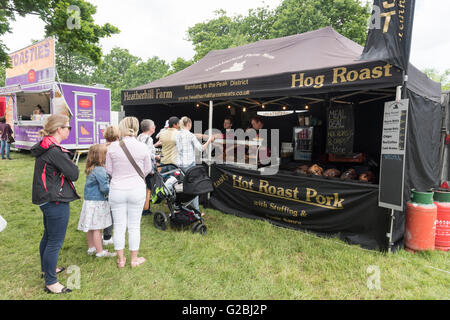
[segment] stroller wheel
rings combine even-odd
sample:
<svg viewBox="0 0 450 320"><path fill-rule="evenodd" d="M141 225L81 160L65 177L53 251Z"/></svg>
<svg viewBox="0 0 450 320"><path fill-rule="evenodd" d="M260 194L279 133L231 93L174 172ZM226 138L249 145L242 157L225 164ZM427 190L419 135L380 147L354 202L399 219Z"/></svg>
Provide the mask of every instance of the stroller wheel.
<svg viewBox="0 0 450 320"><path fill-rule="evenodd" d="M197 232L201 234L202 235L206 235L207 229L207 227L202 223L199 223L195 224L192 230L193 233L195 233Z"/></svg>
<svg viewBox="0 0 450 320"><path fill-rule="evenodd" d="M201 225L199 228L199 231L198 231L202 236L206 235L207 231L207 229L206 225L202 224Z"/></svg>
<svg viewBox="0 0 450 320"><path fill-rule="evenodd" d="M162 212L155 212L154 217L154 224L157 229L163 230L163 231L167 229L168 223L168 221L166 215Z"/></svg>

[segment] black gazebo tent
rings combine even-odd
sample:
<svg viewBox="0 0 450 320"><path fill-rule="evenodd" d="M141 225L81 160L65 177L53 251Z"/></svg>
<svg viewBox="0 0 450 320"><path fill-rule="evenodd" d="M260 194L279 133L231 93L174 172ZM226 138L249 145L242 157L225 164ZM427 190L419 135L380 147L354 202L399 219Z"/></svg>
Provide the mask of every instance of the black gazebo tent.
<svg viewBox="0 0 450 320"><path fill-rule="evenodd" d="M355 142L367 149L380 149L382 119L384 102L395 100L398 86L404 85L403 70L384 60L361 60L362 47L328 27L319 30L277 39L259 41L245 46L211 52L192 66L170 76L133 89L122 91L122 101L126 115L154 119L159 127L171 115L189 115L193 120L208 119L207 109L198 106L209 106L209 127L220 127L222 117L230 113L227 105L245 107L250 111L265 105L271 110L280 110L281 103L290 110L301 108L307 104L312 108L316 105L324 107L334 103L356 104L360 113L360 135L355 131ZM439 156L441 115L440 96L440 85L430 80L413 66L409 64L407 86L403 97L410 100L408 126L404 192L406 201L412 188L426 189L439 185ZM221 192L219 187L212 196L212 205L224 211L254 218L263 218L284 226L310 230L327 234L340 234L343 238L368 248L384 250L388 247L386 237L389 227L388 210L377 207L377 192L371 191L372 217L349 231L331 222L330 228L314 225L308 226L270 219L268 214L260 214L250 205L241 211L228 202L235 200L230 194L232 187ZM397 212L392 234L392 240L397 246L402 244L404 229L404 212ZM366 214L367 208L355 206L352 215L346 218L344 224L354 220L355 215ZM284 119L277 126L281 129L295 125L296 118ZM215 166L220 174L226 174L227 166ZM336 188L345 187L345 183L337 182ZM348 191L349 197L361 191ZM246 172L235 172L229 175L245 174ZM333 187L326 192L333 194ZM237 116L241 115L238 107Z"/></svg>

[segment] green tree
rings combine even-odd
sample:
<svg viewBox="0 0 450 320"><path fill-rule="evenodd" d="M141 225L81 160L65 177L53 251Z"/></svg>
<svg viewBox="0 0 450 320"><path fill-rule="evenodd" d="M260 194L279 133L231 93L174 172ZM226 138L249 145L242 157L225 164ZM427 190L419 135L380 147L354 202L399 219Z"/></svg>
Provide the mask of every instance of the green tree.
<svg viewBox="0 0 450 320"><path fill-rule="evenodd" d="M445 70L441 73L437 70L433 68L427 68L422 71L429 77L429 78L437 82L441 83L442 89L442 91L449 91L450 89L450 69Z"/></svg>
<svg viewBox="0 0 450 320"><path fill-rule="evenodd" d="M180 57L177 58L177 59L172 62L169 71L163 76L167 76L185 69L186 68L190 66L194 63L193 59L189 60L186 60Z"/></svg>
<svg viewBox="0 0 450 320"><path fill-rule="evenodd" d="M280 6L276 9L276 21L272 24L271 37L276 38L311 31L328 26L332 26L335 30L350 39L362 45L365 45L367 34L367 22L370 16L369 8L369 4L362 5L361 1L357 0L284 0Z"/></svg>
<svg viewBox="0 0 450 320"><path fill-rule="evenodd" d="M248 12L248 16L239 16L238 21L240 28L241 32L245 35L249 43L265 39L269 39L274 38L272 30L277 17L274 10L270 10L268 6L266 7L261 7L254 9L250 9Z"/></svg>
<svg viewBox="0 0 450 320"><path fill-rule="evenodd" d="M58 80L62 82L74 83L79 84L87 85L91 84L93 74L96 70L96 66L94 62L89 58L77 52L70 51L65 44L57 42L55 50L57 71L58 73Z"/></svg>
<svg viewBox="0 0 450 320"><path fill-rule="evenodd" d="M170 67L165 61L157 57L154 57L147 60L147 62L141 62L137 64L131 66L126 72L124 78L124 89L131 89L148 83L155 80L162 78L168 71Z"/></svg>
<svg viewBox="0 0 450 320"><path fill-rule="evenodd" d="M370 16L369 3L363 4L358 0L284 0L277 9L271 10L267 6L249 10L246 16L239 15L234 17L227 16L224 10L216 10L214 18L205 22L198 23L188 29L187 39L192 42L196 53L193 59L196 62L212 50L224 49L249 43L264 39L271 39L316 30L330 25L338 32L364 46L366 40L367 32L367 22Z"/></svg>
<svg viewBox="0 0 450 320"><path fill-rule="evenodd" d="M95 71L92 77L92 82L102 84L111 89L111 110L119 111L121 104L121 90L126 88L124 80L125 75L128 69L139 62L140 58L134 56L126 49L116 47L111 50L109 54L105 55L103 60Z"/></svg>
<svg viewBox="0 0 450 320"><path fill-rule="evenodd" d="M206 55L210 50L226 49L232 47L239 46L248 43L248 39L241 29L239 22L241 18L240 16L234 18L226 16L226 11L222 10L219 10L215 12L216 17L213 19L206 22L196 24L188 29L188 40L192 42L196 53L193 60L197 61Z"/></svg>
<svg viewBox="0 0 450 320"><path fill-rule="evenodd" d="M60 43L64 43L69 51L77 52L89 58L96 64L101 62L102 52L99 43L100 39L119 32L117 28L108 23L102 26L94 24L93 16L96 12L96 7L85 0L2 0L0 3L0 36L8 32L11 32L10 23L15 20L16 15L25 16L30 14L39 16L41 20L45 22L45 36L54 36ZM0 40L0 65L10 66L10 62L6 52L8 48ZM69 10L72 8L76 10Z"/></svg>
<svg viewBox="0 0 450 320"><path fill-rule="evenodd" d="M140 58L133 55L126 49L115 47L104 58L100 65L94 73L91 80L96 83L100 83L111 89L111 110L120 111L121 101L121 90L131 89L163 77L168 71L170 66L163 60L157 57L150 58L144 63Z"/></svg>

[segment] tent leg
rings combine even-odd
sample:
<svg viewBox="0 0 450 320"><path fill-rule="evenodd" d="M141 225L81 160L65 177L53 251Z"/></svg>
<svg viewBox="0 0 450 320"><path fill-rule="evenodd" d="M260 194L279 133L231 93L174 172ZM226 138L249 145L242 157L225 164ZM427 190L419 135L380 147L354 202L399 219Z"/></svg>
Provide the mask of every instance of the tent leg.
<svg viewBox="0 0 450 320"><path fill-rule="evenodd" d="M394 209L391 209L391 218L390 227L390 231L387 235L389 239L388 248L388 253L391 253L392 251L393 242L392 244L393 229L394 220L395 218L394 213Z"/></svg>
<svg viewBox="0 0 450 320"><path fill-rule="evenodd" d="M393 244L392 242L393 232L393 226L395 217L394 214L394 209L391 209L390 211L391 213L390 230L387 236L389 240L388 245L388 253L391 253ZM402 86L398 86L396 89L396 102L399 102L402 98Z"/></svg>
<svg viewBox="0 0 450 320"><path fill-rule="evenodd" d="M209 122L208 126L209 132L209 139L210 139L212 135L213 115L213 100L209 101ZM208 147L208 175L211 176L211 164L212 160L211 156L212 148L211 143ZM210 193L208 193L208 204L209 206L210 194Z"/></svg>

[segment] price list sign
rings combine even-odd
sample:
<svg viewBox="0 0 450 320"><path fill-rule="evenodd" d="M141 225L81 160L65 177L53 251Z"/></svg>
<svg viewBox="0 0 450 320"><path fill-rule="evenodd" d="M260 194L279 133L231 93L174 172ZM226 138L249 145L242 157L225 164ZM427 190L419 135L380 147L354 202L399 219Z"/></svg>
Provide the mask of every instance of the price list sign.
<svg viewBox="0 0 450 320"><path fill-rule="evenodd" d="M398 102L388 102L385 104L383 126L380 177L379 206L391 209L402 211L403 207L404 173L405 155L409 99L405 99Z"/></svg>

